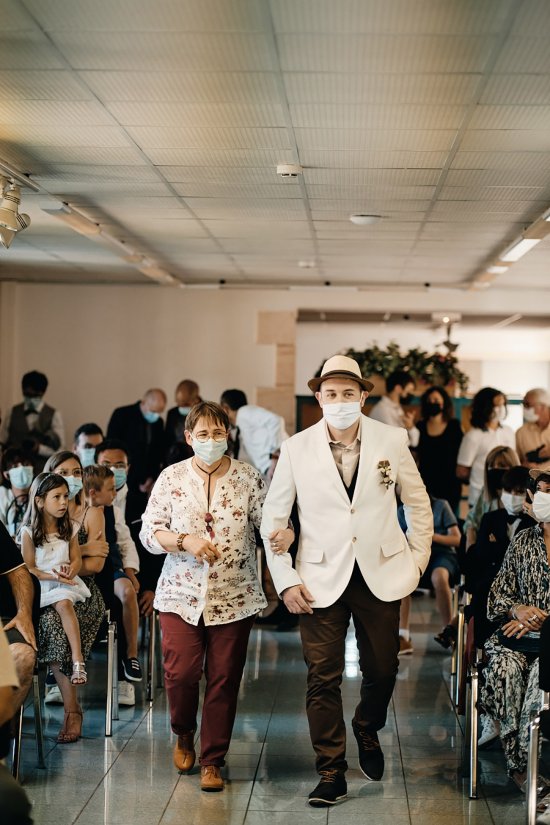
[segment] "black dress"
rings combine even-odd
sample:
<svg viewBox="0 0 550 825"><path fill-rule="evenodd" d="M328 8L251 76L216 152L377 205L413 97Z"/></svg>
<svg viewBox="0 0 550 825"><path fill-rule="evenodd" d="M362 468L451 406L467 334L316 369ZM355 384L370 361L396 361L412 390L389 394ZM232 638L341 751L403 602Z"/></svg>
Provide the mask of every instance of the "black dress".
<svg viewBox="0 0 550 825"><path fill-rule="evenodd" d="M418 446L416 452L418 459L419 470L428 492L432 497L446 499L456 513L461 496L461 482L456 476L457 457L463 435L459 421L452 417L443 432L437 436L432 436L428 434L425 420L420 420L417 425L420 435Z"/></svg>

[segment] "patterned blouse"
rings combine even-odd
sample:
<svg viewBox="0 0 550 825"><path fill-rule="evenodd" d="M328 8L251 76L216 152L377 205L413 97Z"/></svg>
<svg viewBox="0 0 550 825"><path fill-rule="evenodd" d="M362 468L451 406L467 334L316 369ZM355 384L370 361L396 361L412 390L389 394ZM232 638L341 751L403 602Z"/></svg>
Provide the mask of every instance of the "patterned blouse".
<svg viewBox="0 0 550 825"><path fill-rule="evenodd" d="M185 621L196 626L202 616L206 625L225 624L257 614L267 603L257 576L256 549L253 526L259 528L266 489L258 471L248 464L232 459L228 472L217 480L209 511L213 518L214 543L221 553L220 559L210 565L187 552L166 552L155 538L155 531L166 530L195 534L210 540L205 521L207 509L206 480L194 469L191 458L164 469L155 484L142 520L141 541L153 554L167 553L156 590L154 605L159 611L176 613Z"/></svg>
<svg viewBox="0 0 550 825"><path fill-rule="evenodd" d="M550 613L550 567L548 563L546 547L542 530L538 525L521 531L511 542L507 551L501 568L492 585L489 596L487 613L490 620L501 620L507 618L508 611L515 604L533 606Z"/></svg>

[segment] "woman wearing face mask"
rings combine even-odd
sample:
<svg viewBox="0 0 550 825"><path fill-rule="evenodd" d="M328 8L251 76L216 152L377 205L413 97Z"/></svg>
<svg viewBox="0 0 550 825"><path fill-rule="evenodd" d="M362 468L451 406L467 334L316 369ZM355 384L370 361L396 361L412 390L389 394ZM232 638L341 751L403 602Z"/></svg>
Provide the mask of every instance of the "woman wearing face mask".
<svg viewBox="0 0 550 825"><path fill-rule="evenodd" d="M471 429L464 435L458 455L456 474L463 483L469 483L468 503L472 508L482 490L484 463L489 451L498 446L507 446L515 451L515 432L503 423L507 416L506 398L499 390L487 387L480 390L473 398L471 408Z"/></svg>
<svg viewBox="0 0 550 825"><path fill-rule="evenodd" d="M447 500L454 512L457 513L461 495L461 483L456 476L457 457L463 435L459 421L455 418L451 399L443 387L431 387L421 396L421 420L416 424L420 434L417 452L419 470L428 492L432 497Z"/></svg>
<svg viewBox="0 0 550 825"><path fill-rule="evenodd" d="M509 774L517 786L524 792L527 761L528 724L532 714L540 707L538 636L542 623L550 613L550 474L544 471L531 470L530 474L537 486L533 501L533 514L539 524L515 534L489 593L487 613L489 619L502 625L489 639L485 646L490 661L484 673L485 681L481 697L483 706L492 718L500 722L500 734Z"/></svg>
<svg viewBox="0 0 550 825"><path fill-rule="evenodd" d="M466 536L466 550L475 542L483 515L502 506L500 498L504 473L512 467L519 465L519 459L515 450L509 447L496 447L490 451L485 460L483 479L483 488L474 505L469 511L464 523L464 529Z"/></svg>
<svg viewBox="0 0 550 825"><path fill-rule="evenodd" d="M29 490L34 476L33 461L31 456L23 451L16 448L8 448L2 455L2 471L4 483L0 488L0 520L6 527L11 537L15 539L17 535L27 507Z"/></svg>
<svg viewBox="0 0 550 825"><path fill-rule="evenodd" d="M193 457L164 469L154 486L143 519L140 541L153 553L166 554L163 570L158 581L154 605L160 612L166 689L170 708L172 730L178 736L174 751L174 764L180 771L189 772L195 764L194 738L196 729L200 679L204 668L206 683L201 725L201 788L205 791L222 791L224 786L220 773L229 745L249 635L255 617L267 604L257 577L255 544L253 526L260 527L265 486L258 472L249 465L226 456L229 419L220 406L210 402L199 402L187 415L185 436L194 453Z"/></svg>
<svg viewBox="0 0 550 825"><path fill-rule="evenodd" d="M91 597L84 602L76 604L75 608L80 628L83 658L87 659L105 613L105 603L95 578L95 574L102 574L109 548L105 539L104 516L97 508L88 508L82 495L82 466L78 455L68 451L59 451L49 458L45 468L45 472L54 472L62 476L67 483L69 491L69 516L72 522L78 526L78 537L82 562L79 574L91 593ZM59 615L52 606L41 612L39 646L44 652L42 660L59 664L55 677L60 696L54 686L52 696L51 679L47 683L46 701L60 700L69 714L66 725L60 733L59 741L65 743L77 741L80 737L82 721L82 712L77 700L74 686L69 683L72 670L71 651L61 625Z"/></svg>

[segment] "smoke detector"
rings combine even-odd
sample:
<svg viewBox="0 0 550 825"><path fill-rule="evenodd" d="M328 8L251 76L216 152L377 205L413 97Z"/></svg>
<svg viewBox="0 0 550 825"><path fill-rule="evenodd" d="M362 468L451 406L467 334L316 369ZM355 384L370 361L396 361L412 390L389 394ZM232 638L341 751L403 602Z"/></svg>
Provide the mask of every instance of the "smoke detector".
<svg viewBox="0 0 550 825"><path fill-rule="evenodd" d="M278 175L284 178L294 178L303 173L303 169L301 165L297 164L278 164L276 170Z"/></svg>

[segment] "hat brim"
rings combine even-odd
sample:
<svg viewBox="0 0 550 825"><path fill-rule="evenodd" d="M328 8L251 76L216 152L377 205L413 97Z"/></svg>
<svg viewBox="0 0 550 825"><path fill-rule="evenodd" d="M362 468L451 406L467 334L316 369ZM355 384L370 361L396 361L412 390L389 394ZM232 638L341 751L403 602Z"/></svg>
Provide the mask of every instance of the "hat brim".
<svg viewBox="0 0 550 825"><path fill-rule="evenodd" d="M548 469L529 469L529 476L534 480L536 480L542 476L550 476L550 468Z"/></svg>
<svg viewBox="0 0 550 825"><path fill-rule="evenodd" d="M308 386L312 392L317 392L324 381L330 378L341 378L350 379L358 383L363 390L370 392L374 386L371 382L361 377L350 371L340 370L333 370L335 371L328 372L321 376L313 378L308 382Z"/></svg>

